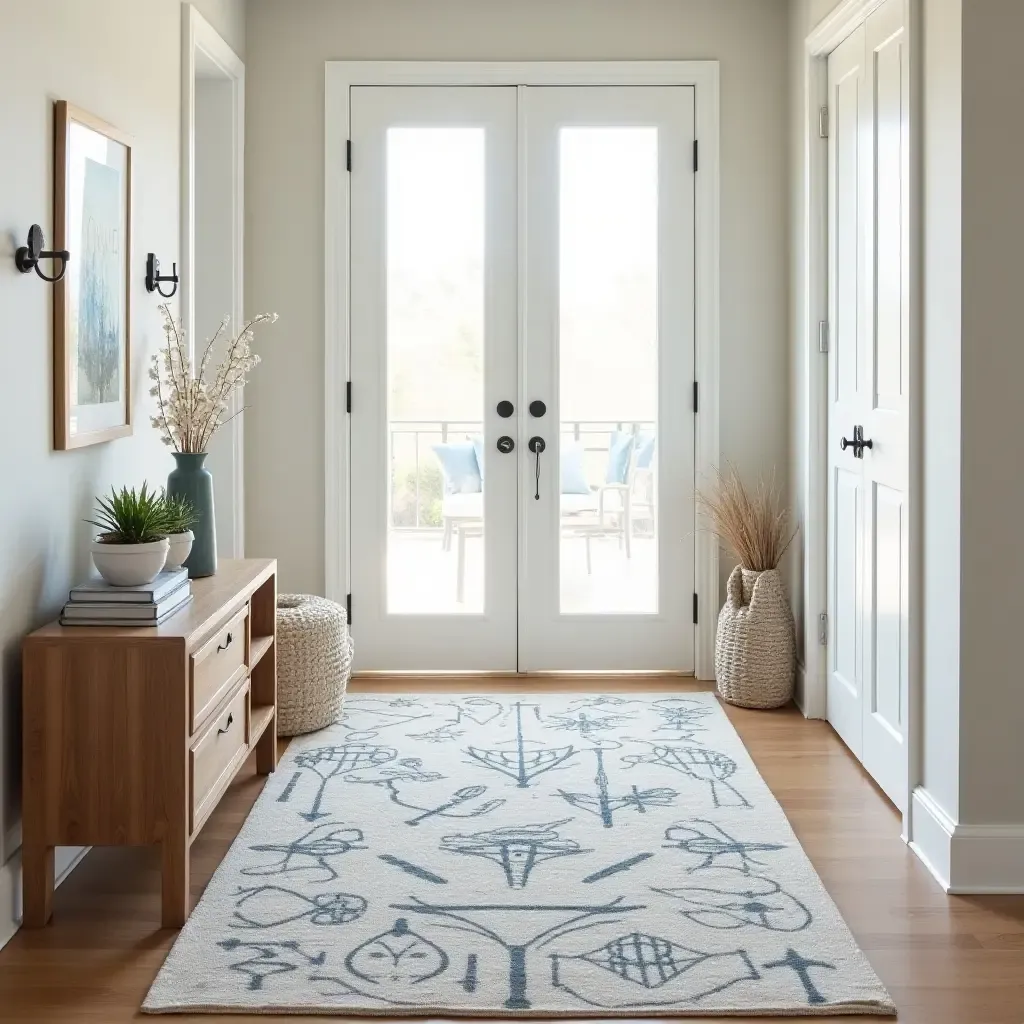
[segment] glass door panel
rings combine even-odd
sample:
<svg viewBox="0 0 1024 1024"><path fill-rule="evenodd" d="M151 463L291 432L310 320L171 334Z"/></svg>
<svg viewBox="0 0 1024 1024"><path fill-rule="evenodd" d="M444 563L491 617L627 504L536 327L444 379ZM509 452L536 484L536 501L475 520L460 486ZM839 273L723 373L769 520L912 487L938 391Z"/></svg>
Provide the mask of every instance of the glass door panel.
<svg viewBox="0 0 1024 1024"><path fill-rule="evenodd" d="M658 407L658 128L654 126L562 127L559 133L559 277L560 537L560 611L564 614L658 612L656 428Z"/></svg>
<svg viewBox="0 0 1024 1024"><path fill-rule="evenodd" d="M421 614L484 612L484 506L481 468L484 397L485 130L480 127L391 127L386 134L387 188L386 203L388 428L390 495L387 526L387 612Z"/></svg>

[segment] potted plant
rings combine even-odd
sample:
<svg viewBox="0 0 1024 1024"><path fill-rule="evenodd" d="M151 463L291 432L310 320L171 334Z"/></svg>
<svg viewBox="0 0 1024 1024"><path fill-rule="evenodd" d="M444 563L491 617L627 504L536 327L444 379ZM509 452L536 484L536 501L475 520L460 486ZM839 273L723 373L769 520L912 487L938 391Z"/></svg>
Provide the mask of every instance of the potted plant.
<svg viewBox="0 0 1024 1024"><path fill-rule="evenodd" d="M168 477L167 494L173 497L184 497L191 503L194 513L192 550L188 557L189 578L213 575L217 564L213 487L212 475L204 465L212 438L221 425L240 413L241 409L228 413L234 392L246 385L248 372L260 363L259 356L250 351L256 325L277 320L277 314L258 314L247 323L234 339L220 343L230 319L225 317L206 346L197 366L193 367L180 321L175 321L167 304L160 307L164 322L165 345L161 351L153 355L149 376L153 384L149 392L157 400L157 414L151 418L152 425L161 431L163 442L172 448L176 466ZM214 371L212 364L214 353L222 344L224 348L223 359Z"/></svg>
<svg viewBox="0 0 1024 1024"><path fill-rule="evenodd" d="M765 708L782 706L792 698L795 672L795 641L793 617L778 567L794 535L774 475L767 481L762 478L752 491L745 486L733 468L726 473L718 473L714 486L699 493L698 498L715 532L740 561L728 579L727 598L719 616L716 638L715 663L717 691L726 702L746 707Z"/></svg>
<svg viewBox="0 0 1024 1024"><path fill-rule="evenodd" d="M101 576L114 586L135 586L151 582L163 568L168 554L167 513L164 497L144 484L139 491L122 487L120 491L112 488L110 497L97 497L96 519L86 520L101 530L91 548L93 560Z"/></svg>
<svg viewBox="0 0 1024 1024"><path fill-rule="evenodd" d="M192 528L196 521L196 515L191 502L183 495L165 495L164 499L169 548L164 569L176 569L181 567L189 557L194 539Z"/></svg>

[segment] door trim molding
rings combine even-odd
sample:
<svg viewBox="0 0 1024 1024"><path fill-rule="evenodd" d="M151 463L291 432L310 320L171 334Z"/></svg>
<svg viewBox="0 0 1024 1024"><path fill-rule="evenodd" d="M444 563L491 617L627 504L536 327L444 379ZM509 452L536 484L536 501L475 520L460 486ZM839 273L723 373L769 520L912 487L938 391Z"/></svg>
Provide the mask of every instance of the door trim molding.
<svg viewBox="0 0 1024 1024"><path fill-rule="evenodd" d="M827 360L818 353L817 337L818 323L828 318L828 140L819 137L819 111L828 101L827 56L887 0L843 0L806 36L804 50L802 152L803 261L800 270L803 290L795 319L796 344L803 367L800 386L806 417L803 435L806 444L800 460L805 517L801 525L805 547L802 579L804 600L802 685L798 697L801 709L810 718L827 718L827 649L818 643L818 613L826 609L827 575L828 472L827 467L828 411ZM909 314L910 378L908 385L910 406L908 499L910 504L909 572L910 608L921 607L921 401L920 396L921 202L920 143L922 124L920 41L921 37L921 0L904 0L910 92ZM908 786L904 801L903 838L912 839L913 792L921 781L920 734L922 636L919 616L910 615L908 686L902 711L907 730Z"/></svg>
<svg viewBox="0 0 1024 1024"><path fill-rule="evenodd" d="M195 75L197 51L210 59L231 83L233 116L232 153L233 202L231 239L233 271L231 316L235 331L239 330L244 322L243 286L244 274L244 145L245 65L216 30L191 3L183 6L181 97L182 101L180 249L179 261L179 309L192 357L195 344L195 305L191 280L195 259ZM244 555L244 418L241 389L236 389L231 401L232 418L227 425L231 440L232 536L227 541L225 555L238 558Z"/></svg>
<svg viewBox="0 0 1024 1024"><path fill-rule="evenodd" d="M350 123L349 88L356 85L427 86L679 85L695 87L695 131L700 144L700 165L695 184L695 374L700 383L701 402L695 430L695 483L707 478L719 464L719 64L715 61L511 62L327 61L325 67L325 308L325 576L327 597L341 601L349 591L349 480L350 426L346 410L346 386L350 369L349 338L349 176L345 162ZM695 586L703 613L695 630L695 668L697 679L713 679L716 612L719 605L719 551L716 539L701 523L698 509L695 536Z"/></svg>

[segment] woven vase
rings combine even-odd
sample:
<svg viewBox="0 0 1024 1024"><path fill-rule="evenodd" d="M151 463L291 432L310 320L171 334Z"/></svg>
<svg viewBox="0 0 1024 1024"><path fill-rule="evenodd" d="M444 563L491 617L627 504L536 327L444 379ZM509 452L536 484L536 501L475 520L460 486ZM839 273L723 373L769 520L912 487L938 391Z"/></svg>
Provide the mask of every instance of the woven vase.
<svg viewBox="0 0 1024 1024"><path fill-rule="evenodd" d="M282 594L277 599L277 730L279 736L295 736L324 728L340 718L346 688L351 672L353 648L344 607L323 597Z"/></svg>
<svg viewBox="0 0 1024 1024"><path fill-rule="evenodd" d="M755 571L736 566L729 577L726 602L719 615L716 640L715 665L718 694L728 703L744 707L764 709L782 706L792 699L794 688L795 660L795 634L793 617L778 570Z"/></svg>

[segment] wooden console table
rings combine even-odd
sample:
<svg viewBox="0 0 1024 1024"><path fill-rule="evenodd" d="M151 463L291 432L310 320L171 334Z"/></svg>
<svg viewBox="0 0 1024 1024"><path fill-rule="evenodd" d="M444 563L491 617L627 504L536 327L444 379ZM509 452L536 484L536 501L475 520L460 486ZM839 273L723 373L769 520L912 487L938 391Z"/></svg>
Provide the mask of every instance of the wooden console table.
<svg viewBox="0 0 1024 1024"><path fill-rule="evenodd" d="M162 926L181 927L190 913L189 846L251 750L255 748L257 772L267 775L276 767L276 560L222 560L216 576L192 581L193 600L158 627L63 627L53 622L28 636L23 645L23 865L24 925L42 927L52 915L55 845L160 845L162 850Z"/></svg>

